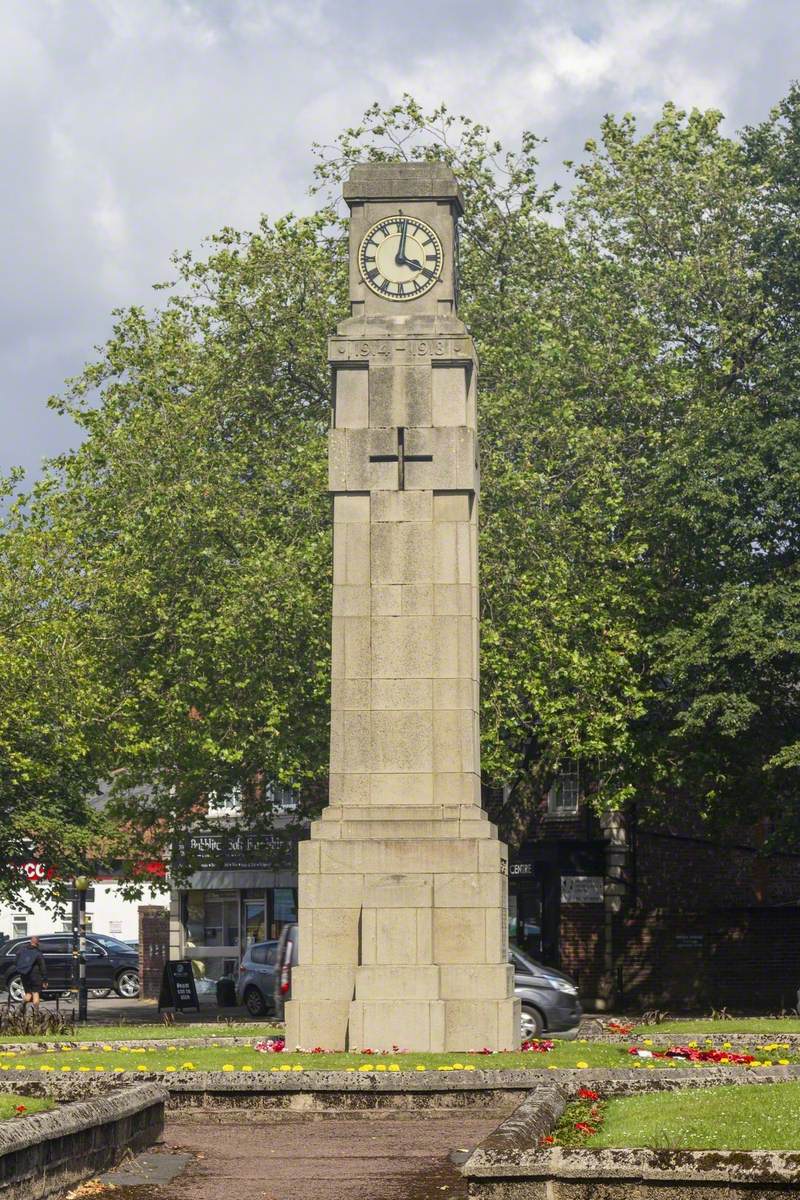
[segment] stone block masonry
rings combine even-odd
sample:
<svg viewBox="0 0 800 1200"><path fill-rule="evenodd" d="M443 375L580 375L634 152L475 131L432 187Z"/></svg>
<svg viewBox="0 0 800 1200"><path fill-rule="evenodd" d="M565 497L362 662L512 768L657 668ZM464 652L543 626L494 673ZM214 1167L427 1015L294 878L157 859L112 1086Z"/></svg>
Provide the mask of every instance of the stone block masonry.
<svg viewBox="0 0 800 1200"><path fill-rule="evenodd" d="M471 338L456 314L456 225L462 206L454 175L438 164L372 165L355 167L344 193L351 210L351 314L331 341L333 410L328 459L334 523L330 801L299 855L299 961L287 1010L288 1045L358 1049L400 1046L420 1051L515 1048L519 1043L519 1010L507 955L507 853L481 807L479 721L477 362ZM361 248L378 227L377 268L360 273Z"/></svg>

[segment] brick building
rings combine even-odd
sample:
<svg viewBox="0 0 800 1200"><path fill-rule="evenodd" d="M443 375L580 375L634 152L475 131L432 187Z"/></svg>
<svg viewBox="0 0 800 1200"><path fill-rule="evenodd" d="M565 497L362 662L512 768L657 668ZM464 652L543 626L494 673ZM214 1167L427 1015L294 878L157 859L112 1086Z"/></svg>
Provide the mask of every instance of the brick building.
<svg viewBox="0 0 800 1200"><path fill-rule="evenodd" d="M582 804L578 788L561 787L548 798L533 837L510 855L510 921L512 938L536 957L569 973L577 980L585 1007L597 1011L658 1008L676 1013L726 1007L732 1011L776 1011L797 1006L800 977L800 855L762 853L758 831L740 832L724 842L711 839L693 826L691 816L669 828L651 825L635 811L600 819Z"/></svg>

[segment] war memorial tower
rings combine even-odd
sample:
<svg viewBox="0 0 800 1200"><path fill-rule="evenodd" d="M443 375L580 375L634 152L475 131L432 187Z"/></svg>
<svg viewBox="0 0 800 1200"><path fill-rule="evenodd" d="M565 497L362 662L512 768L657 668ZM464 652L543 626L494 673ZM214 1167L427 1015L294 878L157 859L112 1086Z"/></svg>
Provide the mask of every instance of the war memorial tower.
<svg viewBox="0 0 800 1200"><path fill-rule="evenodd" d="M507 852L481 806L478 714L479 648L477 533L479 480L476 417L477 365L473 343L457 314L457 223L463 207L455 175L442 163L358 165L343 188L350 211L350 314L329 342L334 394L329 459L334 524L330 802L299 849L299 966L293 971L293 998L287 1006L287 1045L331 1049L390 1048L432 1052L519 1046L519 1012L507 951Z"/></svg>

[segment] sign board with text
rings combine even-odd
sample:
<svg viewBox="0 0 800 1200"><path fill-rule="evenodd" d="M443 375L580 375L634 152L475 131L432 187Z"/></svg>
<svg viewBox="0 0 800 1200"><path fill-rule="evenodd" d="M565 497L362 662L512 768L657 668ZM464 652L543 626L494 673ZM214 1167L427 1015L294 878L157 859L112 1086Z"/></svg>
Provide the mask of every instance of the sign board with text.
<svg viewBox="0 0 800 1200"><path fill-rule="evenodd" d="M567 904L595 904L602 903L604 898L604 880L602 876L585 876L573 875L561 877L561 902Z"/></svg>
<svg viewBox="0 0 800 1200"><path fill-rule="evenodd" d="M191 960L172 960L165 963L158 1005L159 1009L173 1009L184 1012L187 1008L193 1008L199 1011L199 1004Z"/></svg>

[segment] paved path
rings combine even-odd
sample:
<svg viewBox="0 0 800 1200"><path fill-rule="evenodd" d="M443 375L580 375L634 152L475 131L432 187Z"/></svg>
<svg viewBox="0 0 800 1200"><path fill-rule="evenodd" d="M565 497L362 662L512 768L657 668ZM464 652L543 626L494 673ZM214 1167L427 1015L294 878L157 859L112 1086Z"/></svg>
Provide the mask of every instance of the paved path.
<svg viewBox="0 0 800 1200"><path fill-rule="evenodd" d="M376 1114L350 1115L281 1114L244 1121L239 1118L169 1120L161 1150L168 1154L190 1154L189 1164L170 1185L127 1188L119 1182L112 1188L98 1190L97 1183L73 1194L93 1200L203 1200L465 1200L467 1190L457 1168L449 1159L452 1150L469 1150L493 1130L505 1114L499 1112L491 1115L422 1113L418 1115Z"/></svg>

